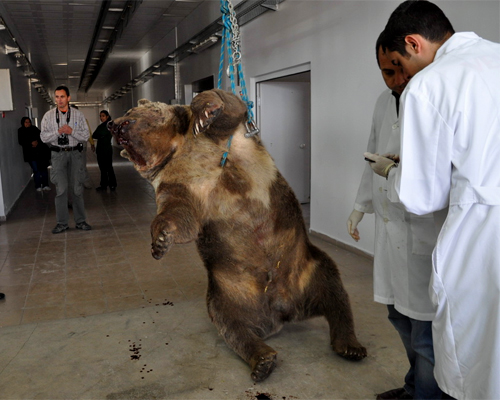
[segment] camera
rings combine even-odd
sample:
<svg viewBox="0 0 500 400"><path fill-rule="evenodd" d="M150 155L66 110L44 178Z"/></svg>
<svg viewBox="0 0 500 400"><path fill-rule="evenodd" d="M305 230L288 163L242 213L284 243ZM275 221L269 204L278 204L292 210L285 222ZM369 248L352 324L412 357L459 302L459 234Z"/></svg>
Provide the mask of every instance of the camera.
<svg viewBox="0 0 500 400"><path fill-rule="evenodd" d="M67 135L65 134L63 134L58 137L58 145L61 146L65 146L69 144L69 139Z"/></svg>

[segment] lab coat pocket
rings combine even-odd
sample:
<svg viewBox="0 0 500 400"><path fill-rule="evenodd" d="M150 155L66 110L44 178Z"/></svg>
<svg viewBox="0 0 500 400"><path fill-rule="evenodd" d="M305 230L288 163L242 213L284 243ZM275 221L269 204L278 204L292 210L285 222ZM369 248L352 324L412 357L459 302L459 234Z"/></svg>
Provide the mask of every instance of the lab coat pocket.
<svg viewBox="0 0 500 400"><path fill-rule="evenodd" d="M437 231L434 219L434 215L432 214L418 215L410 214L410 222L412 242L411 252L415 255L431 255L436 244L437 238Z"/></svg>

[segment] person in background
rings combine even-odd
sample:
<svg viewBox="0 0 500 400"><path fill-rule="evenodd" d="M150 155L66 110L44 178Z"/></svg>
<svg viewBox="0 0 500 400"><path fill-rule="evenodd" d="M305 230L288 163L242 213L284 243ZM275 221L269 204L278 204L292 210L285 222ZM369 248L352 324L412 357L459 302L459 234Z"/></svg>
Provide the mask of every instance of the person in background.
<svg viewBox="0 0 500 400"><path fill-rule="evenodd" d="M431 301L428 291L432 265L431 254L437 239L437 231L433 214L419 216L406 212L402 206L390 202L387 197L387 180L373 173L367 162L360 184L353 210L347 221L348 232L357 242L360 238L357 226L365 213L375 213L374 286L374 301L387 305L389 320L400 335L408 357L410 368L406 374L404 387L393 389L377 395L377 399L440 399L442 394L433 375L434 363L434 353L432 335L432 323L435 313L435 308ZM390 154L396 161L400 146L399 111L399 99L409 80L400 67L393 65L382 49L380 35L376 44L377 61L385 83L389 89L384 91L379 97L376 103L367 151L371 153Z"/></svg>
<svg viewBox="0 0 500 400"><path fill-rule="evenodd" d="M92 136L97 141L97 145L96 149L97 159L101 174L100 186L95 189L98 191L106 191L108 186L112 192L116 189L117 183L112 163L113 157L112 136L107 127L108 122L112 120L107 110L102 110L100 113L100 117L101 123L94 132Z"/></svg>
<svg viewBox="0 0 500 400"><path fill-rule="evenodd" d="M391 15L385 29L383 44L392 63L400 65L412 77L401 99L401 162L397 167L386 157L365 152L365 156L376 162L370 164L376 173L388 178L388 197L395 202L401 202L408 211L421 215L450 206L434 251L430 293L437 310L433 325L433 336L436 360L434 373L441 390L457 399L500 399L500 267L500 92L500 44L486 40L471 32L455 32L451 23L441 9L431 2L421 0L402 2Z"/></svg>
<svg viewBox="0 0 500 400"><path fill-rule="evenodd" d="M41 140L48 144L52 152L52 159L51 180L56 186L56 194L55 201L57 224L51 233L56 234L64 232L69 228L68 191L71 191L73 203L72 207L77 230L91 230L91 226L86 221L83 193L83 184L85 177L83 153L83 144L88 140L89 134L88 127L84 116L80 111L69 106L70 96L69 89L65 86L58 86L55 90L55 97L56 107L45 114L42 120Z"/></svg>
<svg viewBox="0 0 500 400"><path fill-rule="evenodd" d="M18 130L18 143L22 146L24 161L28 163L32 169L36 190L40 192L43 190L46 191L50 191L51 189L48 182L48 165L49 167L51 157L50 150L45 143L43 143L40 137L40 131L36 126L32 125L30 118L24 116L21 120L21 126Z"/></svg>
<svg viewBox="0 0 500 400"><path fill-rule="evenodd" d="M85 143L83 148L85 167L85 179L84 184L83 184L86 189L91 189L92 185L91 181L87 167L87 144ZM91 135L90 134L92 131L89 123L87 118L86 121L89 131L89 136L88 143L90 143L92 152L95 152L95 144L93 139ZM72 104L71 107L78 109L78 106Z"/></svg>

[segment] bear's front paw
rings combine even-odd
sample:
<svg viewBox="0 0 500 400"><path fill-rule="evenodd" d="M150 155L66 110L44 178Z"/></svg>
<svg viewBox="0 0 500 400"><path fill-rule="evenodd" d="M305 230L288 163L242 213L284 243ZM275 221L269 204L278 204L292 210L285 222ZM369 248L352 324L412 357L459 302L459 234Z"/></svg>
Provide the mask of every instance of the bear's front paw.
<svg viewBox="0 0 500 400"><path fill-rule="evenodd" d="M168 252L173 242L173 235L163 230L160 235L158 235L156 239L153 239L151 251L153 257L158 260L162 258L165 253Z"/></svg>
<svg viewBox="0 0 500 400"><path fill-rule="evenodd" d="M170 223L159 216L157 216L153 222L151 226L151 233L152 239L151 252L153 257L158 260L158 259L162 258L165 253L169 251L170 248L174 241L174 237L173 233L174 229L171 223Z"/></svg>
<svg viewBox="0 0 500 400"><path fill-rule="evenodd" d="M222 110L222 104L218 102L206 102L203 106L203 108L195 110L195 119L193 127L193 134L196 136L201 132L205 131L216 118L221 114Z"/></svg>

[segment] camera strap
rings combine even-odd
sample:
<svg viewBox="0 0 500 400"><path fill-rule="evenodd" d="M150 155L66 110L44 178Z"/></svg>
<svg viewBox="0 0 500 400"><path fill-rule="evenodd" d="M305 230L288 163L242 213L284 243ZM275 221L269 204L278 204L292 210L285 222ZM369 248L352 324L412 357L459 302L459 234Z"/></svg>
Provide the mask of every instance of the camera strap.
<svg viewBox="0 0 500 400"><path fill-rule="evenodd" d="M70 125L69 124L69 123L71 116L71 112L70 110L71 108L68 104L68 109L66 113L66 124ZM56 121L59 128L60 119L59 116L59 110L60 109L56 108Z"/></svg>

